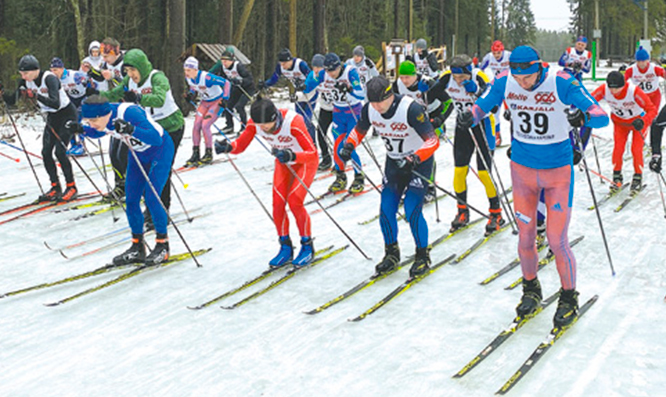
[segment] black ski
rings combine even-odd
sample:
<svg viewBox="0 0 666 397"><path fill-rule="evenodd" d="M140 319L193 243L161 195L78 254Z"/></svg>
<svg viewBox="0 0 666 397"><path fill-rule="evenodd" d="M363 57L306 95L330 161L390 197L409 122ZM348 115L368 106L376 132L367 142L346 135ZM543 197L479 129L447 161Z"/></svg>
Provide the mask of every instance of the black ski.
<svg viewBox="0 0 666 397"><path fill-rule="evenodd" d="M507 273L520 264L520 258L516 258L511 262L504 267L487 278L478 284L482 285L486 285L493 281L499 277ZM541 243L537 244L537 252L541 252L545 248L549 246L546 240L543 240Z"/></svg>
<svg viewBox="0 0 666 397"><path fill-rule="evenodd" d="M626 183L622 185L622 186L615 190L612 190L609 192L597 202L597 207L599 207L614 197L620 192L625 189L630 185L630 183ZM588 210L593 210L596 208L593 204L592 206L588 207Z"/></svg>

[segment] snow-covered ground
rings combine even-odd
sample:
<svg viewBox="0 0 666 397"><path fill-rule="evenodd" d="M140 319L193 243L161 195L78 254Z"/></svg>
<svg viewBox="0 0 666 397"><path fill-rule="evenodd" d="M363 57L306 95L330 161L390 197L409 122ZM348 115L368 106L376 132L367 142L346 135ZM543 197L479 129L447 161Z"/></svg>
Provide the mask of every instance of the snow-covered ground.
<svg viewBox="0 0 666 397"><path fill-rule="evenodd" d="M495 392L514 372L550 330L554 308L548 308L460 381L450 378L512 320L521 290L505 291L504 287L521 275L518 268L487 286L477 284L517 256L517 237L505 231L455 267L447 265L360 323L346 321L367 309L406 278L406 268L344 302L314 316L302 314L337 296L371 274L384 249L378 222L364 226L357 224L378 212L379 195L372 192L331 209L331 214L373 260L365 260L353 247L232 312L218 308L222 304L231 304L256 290L252 288L203 310L191 311L185 306L200 304L261 273L278 248L275 229L229 163L222 163L180 175L188 187L175 183L190 212L204 216L180 227L192 249L212 247L213 251L199 258L204 268L196 268L191 260L150 272L58 307L42 306L116 277L117 272L0 300L0 396L22 396L488 396ZM662 396L666 390L664 332L666 328L666 222L655 175L646 170L647 190L621 212L613 213L622 196L600 208L617 275L612 277L595 213L587 209L592 201L585 172L576 172L575 201L570 237L586 236L573 250L578 262L578 286L581 304L596 293L600 300L509 394L520 396ZM49 211L0 226L1 262L0 293L80 273L101 266L127 247L128 243L79 259L67 260L44 247L44 241L58 248L126 226L124 215L114 224L111 212L78 221L69 220L87 210L56 213ZM20 164L0 158L1 192L28 194L23 197L0 202L0 211L28 202L38 195L37 185L22 154L3 145L0 152L21 158ZM272 158L256 142L235 161L266 206L271 205ZM461 254L484 233L481 224L432 250L434 262L454 253ZM321 212L312 218L316 247L348 244L345 238ZM436 222L434 205L425 208L432 240L446 233L456 210L453 199L440 200L440 223ZM611 175L612 126L594 132L603 175ZM437 153L438 183L452 190L452 147L443 142ZM40 123L18 123L31 151L40 153ZM546 296L560 288L554 264L549 264L539 275ZM488 208L482 186L471 173L468 179L470 201L480 208ZM407 224L400 221L400 243L404 257L413 253L413 243ZM191 153L190 126L191 118L175 164L182 165ZM495 153L504 185L511 185L504 148ZM113 241L115 237L67 251L72 256ZM379 182L379 170L361 150L368 174ZM185 251L176 233L170 231L172 254ZM311 186L316 195L325 192L332 179L324 179ZM597 199L604 195L609 186L592 177ZM80 192L92 191L90 183L77 171ZM373 137L369 142L382 159L382 141ZM46 172L37 160L37 175L46 187ZM625 180L631 180L631 162L624 165ZM172 214L182 213L177 200L172 201ZM87 170L93 169L89 158L79 160ZM508 125L502 120L503 137L508 138ZM594 152L587 150L591 166ZM98 184L101 176L90 171ZM292 238L298 238L292 223Z"/></svg>

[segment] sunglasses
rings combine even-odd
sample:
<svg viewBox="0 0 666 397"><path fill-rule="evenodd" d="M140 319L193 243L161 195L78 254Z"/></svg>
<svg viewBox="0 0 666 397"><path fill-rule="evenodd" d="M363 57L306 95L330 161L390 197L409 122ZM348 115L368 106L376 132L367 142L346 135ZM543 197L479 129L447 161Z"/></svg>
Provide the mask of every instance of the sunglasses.
<svg viewBox="0 0 666 397"><path fill-rule="evenodd" d="M533 66L534 64L541 63L541 60L535 60L537 61L521 62L510 62L509 67L510 65L510 69L515 69L526 70Z"/></svg>

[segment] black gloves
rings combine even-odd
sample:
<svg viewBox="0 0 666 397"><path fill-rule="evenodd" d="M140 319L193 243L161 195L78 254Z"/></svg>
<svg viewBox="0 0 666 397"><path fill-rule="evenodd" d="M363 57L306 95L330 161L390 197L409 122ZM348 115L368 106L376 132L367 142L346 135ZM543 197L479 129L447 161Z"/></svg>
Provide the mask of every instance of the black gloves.
<svg viewBox="0 0 666 397"><path fill-rule="evenodd" d="M295 161L296 160L296 156L294 152L290 149L283 149L279 150L274 148L271 153L283 164Z"/></svg>
<svg viewBox="0 0 666 397"><path fill-rule="evenodd" d="M583 154L582 153L578 148L574 147L573 150L573 163L574 165L578 165L582 159Z"/></svg>
<svg viewBox="0 0 666 397"><path fill-rule="evenodd" d="M216 154L226 153L230 153L233 149L233 147L229 140L224 140L222 141L216 141L214 145Z"/></svg>
<svg viewBox="0 0 666 397"><path fill-rule="evenodd" d="M339 153L339 157L343 162L347 162L351 159L352 153L355 149L355 147L352 143L348 142L340 149Z"/></svg>
<svg viewBox="0 0 666 397"><path fill-rule="evenodd" d="M401 170L402 174L411 174L412 170L413 170L421 163L421 159L417 156L419 155L411 154L413 155L409 155L402 159L400 163L399 163Z"/></svg>
<svg viewBox="0 0 666 397"><path fill-rule="evenodd" d="M577 128L582 127L589 118L589 113L585 112L584 114L580 109L576 109L573 111L569 111L567 114L567 119L570 125Z"/></svg>
<svg viewBox="0 0 666 397"><path fill-rule="evenodd" d="M70 120L65 123L64 127L68 130L73 134L80 134L84 133L84 129L82 125L76 121Z"/></svg>
<svg viewBox="0 0 666 397"><path fill-rule="evenodd" d="M113 124L116 132L120 134L128 135L132 135L135 129L133 125L126 121L121 119L116 119Z"/></svg>
<svg viewBox="0 0 666 397"><path fill-rule="evenodd" d="M123 98L124 102L134 103L139 104L141 100L141 94L138 94L132 91L125 91L124 96Z"/></svg>
<svg viewBox="0 0 666 397"><path fill-rule="evenodd" d="M511 111L509 109L505 109L505 111L503 113L503 118L507 121L511 121Z"/></svg>
<svg viewBox="0 0 666 397"><path fill-rule="evenodd" d="M341 93L349 93L352 91L351 87L347 84L341 81L337 81L335 85L336 90L337 90Z"/></svg>
<svg viewBox="0 0 666 397"><path fill-rule="evenodd" d="M662 160L661 155L657 154L653 154L649 163L649 167L653 172L660 173L662 168Z"/></svg>
<svg viewBox="0 0 666 397"><path fill-rule="evenodd" d="M459 127L459 128L468 129L472 127L473 123L473 114L468 110L461 112L458 113L457 118L457 123Z"/></svg>
<svg viewBox="0 0 666 397"><path fill-rule="evenodd" d="M188 92L184 94L184 98L188 101L190 102L194 102L197 96L197 93L193 91L186 91Z"/></svg>
<svg viewBox="0 0 666 397"><path fill-rule="evenodd" d="M632 125L635 130L639 132L641 132L643 129L645 125L644 121L642 118L638 118L633 121L632 120Z"/></svg>
<svg viewBox="0 0 666 397"><path fill-rule="evenodd" d="M85 94L87 98L88 97L99 94L99 91L93 87L92 86L88 86L87 85Z"/></svg>
<svg viewBox="0 0 666 397"><path fill-rule="evenodd" d="M508 158L511 159L511 146L508 147L510 148L508 148L506 153Z"/></svg>
<svg viewBox="0 0 666 397"><path fill-rule="evenodd" d="M258 90L262 90L266 88L267 88L264 80L259 80L256 86Z"/></svg>
<svg viewBox="0 0 666 397"><path fill-rule="evenodd" d="M435 129L439 128L444 123L443 120L439 117L433 117L435 118L431 119L431 123Z"/></svg>

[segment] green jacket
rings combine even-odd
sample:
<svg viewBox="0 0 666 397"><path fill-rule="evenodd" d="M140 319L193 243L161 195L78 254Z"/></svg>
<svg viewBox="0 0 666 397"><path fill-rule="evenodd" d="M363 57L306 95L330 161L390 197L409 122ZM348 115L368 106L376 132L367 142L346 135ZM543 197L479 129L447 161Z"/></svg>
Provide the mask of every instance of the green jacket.
<svg viewBox="0 0 666 397"><path fill-rule="evenodd" d="M167 93L170 89L170 85L166 75L160 71L152 75L151 81L152 87L152 92L141 96L139 105L145 108L151 107L156 108L162 107L165 103ZM141 80L138 85L142 85L153 70L153 66L143 51L139 49L131 49L124 56L124 66L129 66L134 67L140 72ZM168 132L172 132L182 128L184 125L184 118L180 108L177 111L163 119L155 121L160 125ZM123 99L126 90L130 80L130 76L125 76L121 83L109 91L99 93L108 99L112 102L118 102Z"/></svg>

